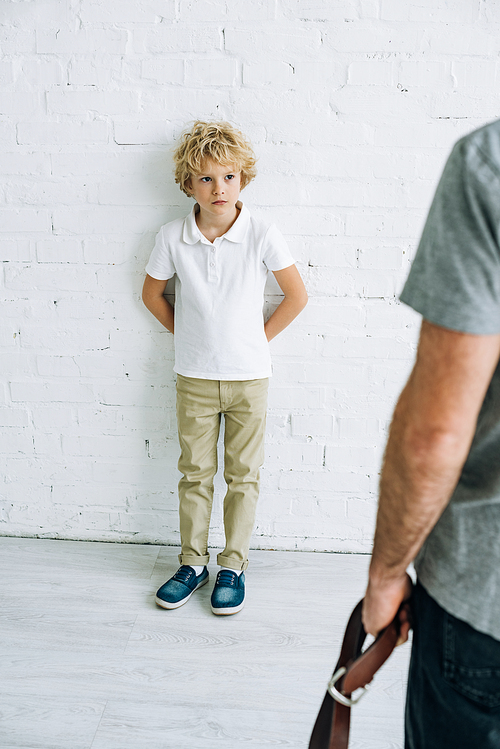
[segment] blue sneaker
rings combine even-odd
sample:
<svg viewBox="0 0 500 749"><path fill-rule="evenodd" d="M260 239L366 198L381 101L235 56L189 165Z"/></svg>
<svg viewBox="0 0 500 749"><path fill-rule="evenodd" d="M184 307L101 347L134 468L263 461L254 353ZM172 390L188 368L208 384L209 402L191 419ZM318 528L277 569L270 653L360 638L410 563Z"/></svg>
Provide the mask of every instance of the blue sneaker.
<svg viewBox="0 0 500 749"><path fill-rule="evenodd" d="M243 572L239 576L232 569L226 568L219 571L211 598L211 609L214 614L219 615L230 615L238 612L244 607L245 593L245 577Z"/></svg>
<svg viewBox="0 0 500 749"><path fill-rule="evenodd" d="M191 567L183 564L172 577L164 584L159 588L156 594L155 601L159 606L168 609L174 609L181 606L188 601L192 594L199 588L208 582L209 575L206 565L200 575L197 576L195 570Z"/></svg>

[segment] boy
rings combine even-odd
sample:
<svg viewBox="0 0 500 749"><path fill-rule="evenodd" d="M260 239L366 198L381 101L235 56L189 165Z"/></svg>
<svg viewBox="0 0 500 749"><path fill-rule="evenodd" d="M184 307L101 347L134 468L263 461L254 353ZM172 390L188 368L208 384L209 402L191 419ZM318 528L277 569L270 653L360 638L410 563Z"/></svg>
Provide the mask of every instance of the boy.
<svg viewBox="0 0 500 749"><path fill-rule="evenodd" d="M197 201L188 216L162 226L147 267L142 299L148 309L170 332L174 333L174 310L163 295L168 280L175 274L175 371L177 375L177 413L179 440L181 448L179 494L181 549L179 570L156 592L156 604L169 610L183 605L199 587L208 582L208 535L213 496L213 482L217 469L217 444L221 415L225 414L224 475L227 487L224 505L225 550L217 556L220 567L210 601L213 614L230 615L243 609L245 594L245 571L259 490L259 471L263 458L268 379L272 372L268 342L286 327L306 305L307 293L284 239L275 226L254 218L238 198L241 190L256 176L255 155L244 135L226 122L195 122L174 152L175 180L183 192ZM285 298L264 325L263 293L268 269L273 272Z"/></svg>

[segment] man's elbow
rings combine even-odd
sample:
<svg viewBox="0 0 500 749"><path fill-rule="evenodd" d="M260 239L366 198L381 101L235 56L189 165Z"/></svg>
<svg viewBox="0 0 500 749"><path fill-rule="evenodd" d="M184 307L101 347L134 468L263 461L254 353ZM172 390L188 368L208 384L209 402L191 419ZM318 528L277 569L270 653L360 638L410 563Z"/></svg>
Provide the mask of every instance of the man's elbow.
<svg viewBox="0 0 500 749"><path fill-rule="evenodd" d="M407 455L416 468L420 466L420 470L425 470L425 466L451 466L463 464L467 456L470 445L470 441L463 431L434 426L430 424L417 426L408 425L403 436L403 443Z"/></svg>

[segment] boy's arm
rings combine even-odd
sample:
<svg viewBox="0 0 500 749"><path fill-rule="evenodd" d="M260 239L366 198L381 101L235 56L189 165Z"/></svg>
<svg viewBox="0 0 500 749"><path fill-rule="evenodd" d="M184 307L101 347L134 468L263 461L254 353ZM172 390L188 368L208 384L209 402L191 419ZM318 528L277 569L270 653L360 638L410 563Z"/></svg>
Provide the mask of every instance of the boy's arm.
<svg viewBox="0 0 500 749"><path fill-rule="evenodd" d="M168 280L157 280L147 274L143 287L142 298L144 303L147 308L159 321L168 330L174 334L174 311L172 305L164 298L164 293Z"/></svg>
<svg viewBox="0 0 500 749"><path fill-rule="evenodd" d="M278 307L265 324L264 328L268 341L270 341L290 324L293 320L302 310L306 306L308 298L306 290L300 275L295 265L292 265L284 269L273 272L277 282L284 294L284 298Z"/></svg>

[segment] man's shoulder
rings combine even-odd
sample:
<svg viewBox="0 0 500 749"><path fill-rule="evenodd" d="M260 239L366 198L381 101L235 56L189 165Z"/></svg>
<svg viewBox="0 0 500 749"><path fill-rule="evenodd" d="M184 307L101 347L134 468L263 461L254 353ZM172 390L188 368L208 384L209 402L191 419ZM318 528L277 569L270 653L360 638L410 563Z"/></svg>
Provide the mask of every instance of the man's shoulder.
<svg viewBox="0 0 500 749"><path fill-rule="evenodd" d="M455 150L461 154L465 161L470 163L473 167L475 162L479 161L488 164L488 166L500 175L500 120L496 120L466 135L456 143Z"/></svg>

